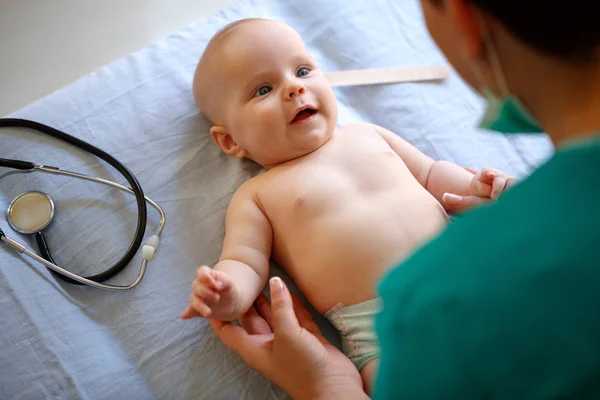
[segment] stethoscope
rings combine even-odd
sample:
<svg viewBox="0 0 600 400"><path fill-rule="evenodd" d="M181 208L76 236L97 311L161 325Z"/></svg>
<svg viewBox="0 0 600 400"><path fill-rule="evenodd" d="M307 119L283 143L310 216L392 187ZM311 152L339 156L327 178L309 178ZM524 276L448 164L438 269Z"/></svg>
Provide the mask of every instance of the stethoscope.
<svg viewBox="0 0 600 400"><path fill-rule="evenodd" d="M0 240L14 250L39 262L56 273L55 275L70 283L87 285L102 289L117 290L127 290L139 285L146 271L148 263L152 259L159 244L159 238L166 221L165 213L157 203L145 196L139 183L133 174L121 163L109 154L88 143L49 126L36 122L22 119L0 118L0 127L19 127L31 129L49 135L95 155L115 168L129 182L130 188L105 179L63 170L54 166L37 165L32 162L0 158L0 167L4 167L27 172L39 172L66 176L98 183L116 188L135 196L138 210L138 217L135 235L125 255L114 265L103 272L92 276L82 277L58 266L51 255L42 231L52 222L55 211L54 202L47 194L35 191L22 193L11 202L8 209L7 216L10 227L18 233L35 235L41 256L7 236L0 227ZM147 220L146 201L160 213L160 222L153 236L148 239L142 249L142 264L138 275L134 282L126 286L109 285L100 283L115 276L125 268L136 254L142 242L145 232Z"/></svg>

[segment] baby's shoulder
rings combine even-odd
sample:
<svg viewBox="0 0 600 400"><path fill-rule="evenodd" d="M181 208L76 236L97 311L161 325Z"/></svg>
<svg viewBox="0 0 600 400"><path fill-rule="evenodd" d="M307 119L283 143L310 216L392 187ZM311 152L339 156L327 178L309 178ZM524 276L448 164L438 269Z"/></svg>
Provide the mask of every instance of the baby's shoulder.
<svg viewBox="0 0 600 400"><path fill-rule="evenodd" d="M272 203L272 199L281 197L281 190L276 189L281 186L281 180L277 181L277 174L273 170L268 170L259 175L252 177L240 185L235 192L232 197L228 207L229 210L242 209L248 209L257 206L268 218L268 208L266 204Z"/></svg>
<svg viewBox="0 0 600 400"><path fill-rule="evenodd" d="M240 197L241 196L252 196L257 194L260 190L260 189L264 184L265 179L264 178L265 173L258 175L252 177L244 182L239 186L235 192L234 196Z"/></svg>
<svg viewBox="0 0 600 400"><path fill-rule="evenodd" d="M275 168L272 170L268 170L258 175L252 177L240 185L234 194L234 198L254 198L258 197L272 186L272 182L277 178Z"/></svg>
<svg viewBox="0 0 600 400"><path fill-rule="evenodd" d="M233 194L228 205L228 213L238 210L248 209L248 205L253 204L259 204L258 200L261 186L260 180L258 175L249 179L240 185Z"/></svg>

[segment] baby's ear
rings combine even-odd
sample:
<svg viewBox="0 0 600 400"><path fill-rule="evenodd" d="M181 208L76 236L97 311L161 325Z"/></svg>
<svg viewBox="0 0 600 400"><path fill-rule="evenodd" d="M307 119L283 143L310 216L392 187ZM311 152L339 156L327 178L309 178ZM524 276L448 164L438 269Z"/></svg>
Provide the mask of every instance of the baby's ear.
<svg viewBox="0 0 600 400"><path fill-rule="evenodd" d="M240 159L246 157L247 151L237 144L233 138L228 132L226 128L222 126L213 126L210 130L211 135L214 141L227 155L235 157Z"/></svg>

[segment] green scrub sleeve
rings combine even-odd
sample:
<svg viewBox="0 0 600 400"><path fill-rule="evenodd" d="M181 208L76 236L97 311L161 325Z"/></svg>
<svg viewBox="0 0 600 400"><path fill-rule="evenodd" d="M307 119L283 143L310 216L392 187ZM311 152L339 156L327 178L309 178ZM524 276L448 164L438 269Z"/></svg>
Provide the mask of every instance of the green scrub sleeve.
<svg viewBox="0 0 600 400"><path fill-rule="evenodd" d="M374 399L509 399L600 398L600 139L558 152L528 178L503 195L497 203L477 209L452 222L443 233L385 276L379 287L383 308L376 318L376 329L381 346L381 357L374 393Z"/></svg>

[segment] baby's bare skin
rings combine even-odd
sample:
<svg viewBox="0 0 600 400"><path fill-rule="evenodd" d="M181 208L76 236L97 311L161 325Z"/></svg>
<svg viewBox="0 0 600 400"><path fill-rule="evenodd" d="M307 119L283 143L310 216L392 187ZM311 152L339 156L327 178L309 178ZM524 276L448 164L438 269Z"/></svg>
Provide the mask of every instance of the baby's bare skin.
<svg viewBox="0 0 600 400"><path fill-rule="evenodd" d="M440 203L417 181L401 159L372 127L364 125L351 125L336 131L329 141L316 151L299 159L279 165L245 184L260 205L273 230L273 259L287 271L318 312L324 313L340 302L351 305L374 298L377 282L389 267L412 252L417 246L438 232L446 223L447 215Z"/></svg>
<svg viewBox="0 0 600 400"><path fill-rule="evenodd" d="M222 255L215 267L201 266L192 285L191 305L182 315L183 319L198 316L228 321L237 319L248 311L263 288L269 275L269 262L272 258L290 275L315 309L323 314L339 303L349 306L376 298L376 284L389 269L443 229L449 219L442 204L448 193L495 199L506 186L509 177L491 169L475 174L449 162L435 161L395 134L375 125L356 124L337 129L337 104L329 83L312 58L298 34L283 24L270 21L244 21L218 34L209 45L198 66L194 81L194 95L199 107L212 122L211 135L218 146L229 156L252 159L267 170L243 184L235 193L228 208ZM371 387L377 359L371 361L360 371L368 391Z"/></svg>

